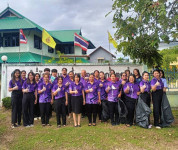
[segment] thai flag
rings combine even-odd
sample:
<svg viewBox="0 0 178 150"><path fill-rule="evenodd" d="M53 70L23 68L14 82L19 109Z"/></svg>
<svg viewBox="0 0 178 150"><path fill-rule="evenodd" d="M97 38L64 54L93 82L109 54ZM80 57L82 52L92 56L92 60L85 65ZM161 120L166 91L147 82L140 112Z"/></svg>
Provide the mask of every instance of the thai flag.
<svg viewBox="0 0 178 150"><path fill-rule="evenodd" d="M77 46L81 47L83 49L81 50L87 51L89 43L76 33L74 33L74 37L75 41L74 39L74 45Z"/></svg>
<svg viewBox="0 0 178 150"><path fill-rule="evenodd" d="M22 29L20 29L20 43L22 43L27 44L27 40L24 34Z"/></svg>

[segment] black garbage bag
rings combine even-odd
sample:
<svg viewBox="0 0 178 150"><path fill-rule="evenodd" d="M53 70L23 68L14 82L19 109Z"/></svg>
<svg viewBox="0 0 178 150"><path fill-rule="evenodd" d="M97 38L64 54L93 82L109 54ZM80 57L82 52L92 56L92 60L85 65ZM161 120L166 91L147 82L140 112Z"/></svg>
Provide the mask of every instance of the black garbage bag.
<svg viewBox="0 0 178 150"><path fill-rule="evenodd" d="M136 124L141 127L146 128L148 128L149 124L149 118L148 120L150 113L151 115L151 110L146 103L142 100L140 96L139 95L138 102L136 108L136 115L135 113L136 117L135 115L136 120Z"/></svg>
<svg viewBox="0 0 178 150"><path fill-rule="evenodd" d="M110 118L109 109L108 105L108 101L107 100L103 100L102 103L102 120L105 121L109 120Z"/></svg>
<svg viewBox="0 0 178 150"><path fill-rule="evenodd" d="M125 124L126 123L126 119L128 112L127 108L124 102L119 98L118 99L118 110L120 122L121 124Z"/></svg>
<svg viewBox="0 0 178 150"><path fill-rule="evenodd" d="M163 96L161 106L161 127L167 127L171 125L174 121L174 116L173 116L171 108L167 97L166 93L163 93Z"/></svg>

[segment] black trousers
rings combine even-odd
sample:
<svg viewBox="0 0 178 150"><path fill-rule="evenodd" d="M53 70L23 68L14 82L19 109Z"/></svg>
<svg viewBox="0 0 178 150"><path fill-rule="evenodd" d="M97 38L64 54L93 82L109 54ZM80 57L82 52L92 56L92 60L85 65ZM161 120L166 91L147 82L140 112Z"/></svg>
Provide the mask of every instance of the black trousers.
<svg viewBox="0 0 178 150"><path fill-rule="evenodd" d="M49 124L50 110L51 105L48 101L48 103L40 103L39 106L40 106L41 120L42 124Z"/></svg>
<svg viewBox="0 0 178 150"><path fill-rule="evenodd" d="M34 93L24 93L23 96L22 104L23 120L23 125L25 126L30 125L34 123L34 105L35 97Z"/></svg>
<svg viewBox="0 0 178 150"><path fill-rule="evenodd" d="M135 115L135 111L136 101L138 100L128 97L129 96L125 96L125 103L128 110L127 119L126 120L126 124L133 125L134 115Z"/></svg>
<svg viewBox="0 0 178 150"><path fill-rule="evenodd" d="M89 122L89 123L93 123L91 122L96 123L97 114L98 104L86 104L86 110ZM93 121L92 119L93 117Z"/></svg>
<svg viewBox="0 0 178 150"><path fill-rule="evenodd" d="M86 106L87 105L82 105L82 117L85 117L87 113L87 110L85 109L87 109ZM86 92L85 94L85 100L86 98Z"/></svg>
<svg viewBox="0 0 178 150"><path fill-rule="evenodd" d="M56 113L57 125L61 125L61 119L60 121L61 118L61 114L62 116L62 124L65 125L66 125L66 109L65 100L66 102L65 97L61 97L63 98L56 99L54 102Z"/></svg>
<svg viewBox="0 0 178 150"><path fill-rule="evenodd" d="M68 113L71 113L72 111L71 96L70 92L69 94L68 92L68 104L67 109L68 107Z"/></svg>
<svg viewBox="0 0 178 150"><path fill-rule="evenodd" d="M98 114L99 120L102 120L102 102L101 100L101 104L98 105Z"/></svg>
<svg viewBox="0 0 178 150"><path fill-rule="evenodd" d="M140 96L142 100L146 103L148 107L150 107L151 99L150 93L146 92L142 93L141 92ZM150 124L150 115L148 119L149 121Z"/></svg>
<svg viewBox="0 0 178 150"><path fill-rule="evenodd" d="M34 117L40 117L40 113L39 100L39 95L37 95L37 104L34 104Z"/></svg>
<svg viewBox="0 0 178 150"><path fill-rule="evenodd" d="M119 123L119 119L118 106L118 102L112 102L108 101L109 110L111 122L111 124L115 123Z"/></svg>
<svg viewBox="0 0 178 150"><path fill-rule="evenodd" d="M11 118L12 116L11 121L11 123L14 124L16 123L21 124L22 109L22 101L23 95L22 91L18 90L17 91L13 91L11 95L11 99L12 111Z"/></svg>
<svg viewBox="0 0 178 150"><path fill-rule="evenodd" d="M154 92L152 92L153 107L153 112L154 122L154 126L159 126L161 122L160 120L161 116L161 106L163 94L163 90L157 90Z"/></svg>

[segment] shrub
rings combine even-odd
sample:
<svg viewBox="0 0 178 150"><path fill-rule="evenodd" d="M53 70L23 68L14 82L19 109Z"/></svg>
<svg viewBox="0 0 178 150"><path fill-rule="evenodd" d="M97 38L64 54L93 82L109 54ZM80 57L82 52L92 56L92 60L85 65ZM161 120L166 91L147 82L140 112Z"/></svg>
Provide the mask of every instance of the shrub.
<svg viewBox="0 0 178 150"><path fill-rule="evenodd" d="M10 109L11 107L11 97L6 97L2 99L3 105L6 109Z"/></svg>

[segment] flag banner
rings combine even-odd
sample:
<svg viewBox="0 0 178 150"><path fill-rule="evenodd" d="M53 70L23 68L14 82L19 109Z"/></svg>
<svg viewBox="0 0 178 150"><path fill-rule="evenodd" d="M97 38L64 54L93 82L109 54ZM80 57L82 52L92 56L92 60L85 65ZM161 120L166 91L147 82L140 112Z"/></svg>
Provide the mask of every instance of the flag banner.
<svg viewBox="0 0 178 150"><path fill-rule="evenodd" d="M27 40L25 35L24 34L22 29L20 29L20 43L27 44Z"/></svg>
<svg viewBox="0 0 178 150"><path fill-rule="evenodd" d="M77 46L81 47L83 49L81 50L87 51L89 43L76 33L74 33L74 45Z"/></svg>
<svg viewBox="0 0 178 150"><path fill-rule="evenodd" d="M56 46L56 43L52 37L50 35L45 29L43 29L42 36L42 42L49 46L50 48L51 46L54 50Z"/></svg>
<svg viewBox="0 0 178 150"><path fill-rule="evenodd" d="M115 48L117 48L118 44L117 43L113 38L110 33L109 31L108 34L109 43L112 43Z"/></svg>

